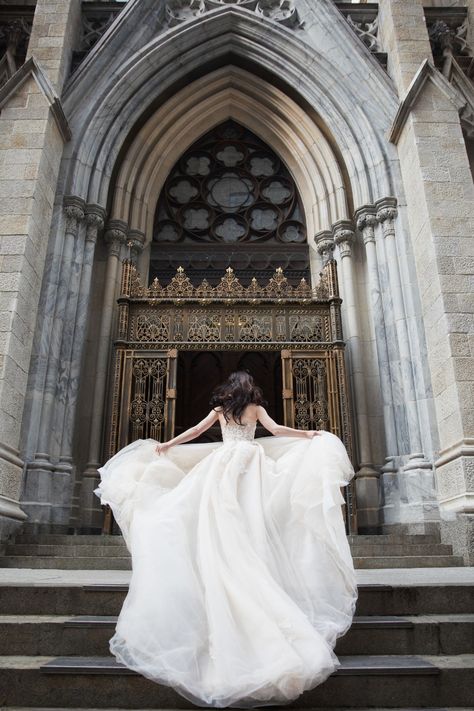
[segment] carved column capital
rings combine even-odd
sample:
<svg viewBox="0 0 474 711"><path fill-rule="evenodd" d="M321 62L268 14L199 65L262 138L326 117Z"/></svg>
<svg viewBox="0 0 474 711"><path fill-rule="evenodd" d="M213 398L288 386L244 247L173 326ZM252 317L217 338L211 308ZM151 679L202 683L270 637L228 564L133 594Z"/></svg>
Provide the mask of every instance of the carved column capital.
<svg viewBox="0 0 474 711"><path fill-rule="evenodd" d="M127 238L127 244L130 248L131 256L132 261L135 263L139 255L143 249L145 241L145 234L139 230L129 230Z"/></svg>
<svg viewBox="0 0 474 711"><path fill-rule="evenodd" d="M124 222L120 220L112 220L108 222L104 236L104 240L108 246L108 252L109 256L119 256L122 245L126 243L128 232L128 225Z"/></svg>
<svg viewBox="0 0 474 711"><path fill-rule="evenodd" d="M86 223L87 227L86 232L86 241L96 242L98 232L104 228L106 212L102 207L98 205L91 204L86 206Z"/></svg>
<svg viewBox="0 0 474 711"><path fill-rule="evenodd" d="M338 246L341 258L350 257L352 253L352 247L355 237L354 228L352 222L345 220L341 220L333 225L333 235L335 244Z"/></svg>
<svg viewBox="0 0 474 711"><path fill-rule="evenodd" d="M318 253L322 256L325 261L330 259L335 248L334 238L333 237L332 232L328 230L324 230L315 235L314 239L316 244Z"/></svg>
<svg viewBox="0 0 474 711"><path fill-rule="evenodd" d="M64 199L63 207L66 217L66 232L76 234L79 226L79 222L83 220L85 216L85 202L80 198L73 196L69 196Z"/></svg>
<svg viewBox="0 0 474 711"><path fill-rule="evenodd" d="M375 227L378 222L376 214L376 210L375 206L365 206L356 211L356 222L358 230L361 232L363 239L365 245L372 242L375 242Z"/></svg>
<svg viewBox="0 0 474 711"><path fill-rule="evenodd" d="M382 224L384 237L395 236L395 230L394 221L398 214L397 205L397 200L394 198L385 198L376 202L377 212L377 219Z"/></svg>

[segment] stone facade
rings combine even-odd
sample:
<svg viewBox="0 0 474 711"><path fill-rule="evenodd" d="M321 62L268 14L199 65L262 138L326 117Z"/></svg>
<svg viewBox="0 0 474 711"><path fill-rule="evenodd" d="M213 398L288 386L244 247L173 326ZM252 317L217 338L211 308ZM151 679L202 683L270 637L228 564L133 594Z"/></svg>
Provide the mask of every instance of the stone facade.
<svg viewBox="0 0 474 711"><path fill-rule="evenodd" d="M473 561L474 480L473 183L469 160L474 89L468 67L472 52L473 0L449 4L449 13L440 3L417 0L380 0L376 22L362 4L351 13L335 0L295 0L291 2L130 0L102 13L88 2L37 0L26 61L0 90L0 188L2 200L0 280L1 373L0 378L0 515L6 533L24 521L47 528L98 527L101 513L92 493L104 455L104 427L108 412L111 343L116 322L121 260L131 249L143 274L148 272L154 211L163 184L176 161L201 135L230 118L249 128L286 162L301 196L315 276L329 252L338 260L356 445L356 489L360 532L384 531L396 526L418 533L440 525L443 537L468 561ZM443 31L433 37L433 22L444 22Z"/></svg>

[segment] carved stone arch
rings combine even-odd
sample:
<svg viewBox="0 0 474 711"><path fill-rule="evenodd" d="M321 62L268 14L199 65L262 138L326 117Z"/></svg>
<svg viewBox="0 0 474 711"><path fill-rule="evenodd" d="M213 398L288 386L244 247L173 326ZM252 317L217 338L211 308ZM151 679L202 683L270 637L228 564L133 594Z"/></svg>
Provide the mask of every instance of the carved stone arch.
<svg viewBox="0 0 474 711"><path fill-rule="evenodd" d="M327 228L339 219L349 219L348 206L352 201L351 187L327 139L319 127L290 97L252 74L236 67L225 67L195 81L174 96L153 115L136 135L123 158L116 180L110 217L124 221L147 235L147 242L151 239L155 204L164 182L171 169L185 151L199 138L215 126L230 118L249 129L267 144L284 161L294 180L301 196L309 240L318 232Z"/></svg>
<svg viewBox="0 0 474 711"><path fill-rule="evenodd" d="M329 33L344 34L347 51L353 54L353 61L362 71L362 65L372 60L329 3L324 1L324 11L316 13L306 1L301 6L312 21L307 34L282 27L235 5L229 5L159 34L146 44L139 38L116 45L127 18L131 19L134 12L139 21L138 6L151 10L145 2L135 4L125 18L104 37L96 51L97 67L94 55L72 80L64 98L74 137L68 149L70 160L65 161L63 183L69 193L83 196L87 201L105 205L118 158L136 124L159 96L171 96L175 87L188 83L190 75L205 74L210 61L221 65L229 56L237 57L244 64L266 72L281 79L317 113L326 133L332 134L345 163L345 168L354 196L354 207L372 202L382 195L391 194L398 177L391 175L395 165L390 146L384 145L384 137L396 109L396 95L382 70L371 66L374 81L364 83L356 95L350 76L343 74L337 62L326 56L323 49ZM98 70L98 63L114 50L109 59L114 70L107 74Z"/></svg>

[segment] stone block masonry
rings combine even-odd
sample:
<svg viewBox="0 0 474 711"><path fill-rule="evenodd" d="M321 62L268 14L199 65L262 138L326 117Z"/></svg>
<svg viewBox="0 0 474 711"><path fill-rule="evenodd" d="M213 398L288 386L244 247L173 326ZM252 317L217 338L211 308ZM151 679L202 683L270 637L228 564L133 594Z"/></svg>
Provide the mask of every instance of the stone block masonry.
<svg viewBox="0 0 474 711"><path fill-rule="evenodd" d="M23 464L19 453L20 434L34 332L58 174L65 138L51 108L51 102L38 79L38 73L30 61L31 71L13 76L5 93L0 115L0 447L0 537L10 532L25 516L18 504L22 486ZM79 23L69 22L80 9L79 0L38 0L28 50L28 57L33 57L44 71L45 81L60 93L68 69L72 44L71 34Z"/></svg>

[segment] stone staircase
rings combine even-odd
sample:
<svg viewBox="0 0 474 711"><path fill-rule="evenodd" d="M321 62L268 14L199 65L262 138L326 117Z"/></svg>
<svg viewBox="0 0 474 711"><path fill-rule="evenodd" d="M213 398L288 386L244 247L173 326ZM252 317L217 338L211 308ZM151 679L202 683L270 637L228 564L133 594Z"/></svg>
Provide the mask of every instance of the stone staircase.
<svg viewBox="0 0 474 711"><path fill-rule="evenodd" d="M0 567L19 568L94 569L104 569L127 570L131 568L130 557L121 536L41 534L24 533L18 536L13 543L8 544L4 556L0 556ZM407 568L463 566L463 558L453 555L452 547L441 543L439 533L425 534L412 534L393 533L382 535L350 535L349 540L356 568Z"/></svg>
<svg viewBox="0 0 474 711"><path fill-rule="evenodd" d="M410 709L456 709L472 707L474 699L474 582L409 583L405 576L397 585L361 584L356 615L351 630L337 642L336 650L342 665L325 683L306 693L290 706L302 709ZM168 687L157 685L116 664L109 654L108 644L127 589L126 585L112 584L83 585L78 578L78 573L62 574L62 584L52 575L49 583L26 579L27 571L20 571L25 582L17 583L13 571L9 583L0 584L0 708L4 710L27 709L184 709L193 707ZM111 542L108 547L120 546L120 542Z"/></svg>

